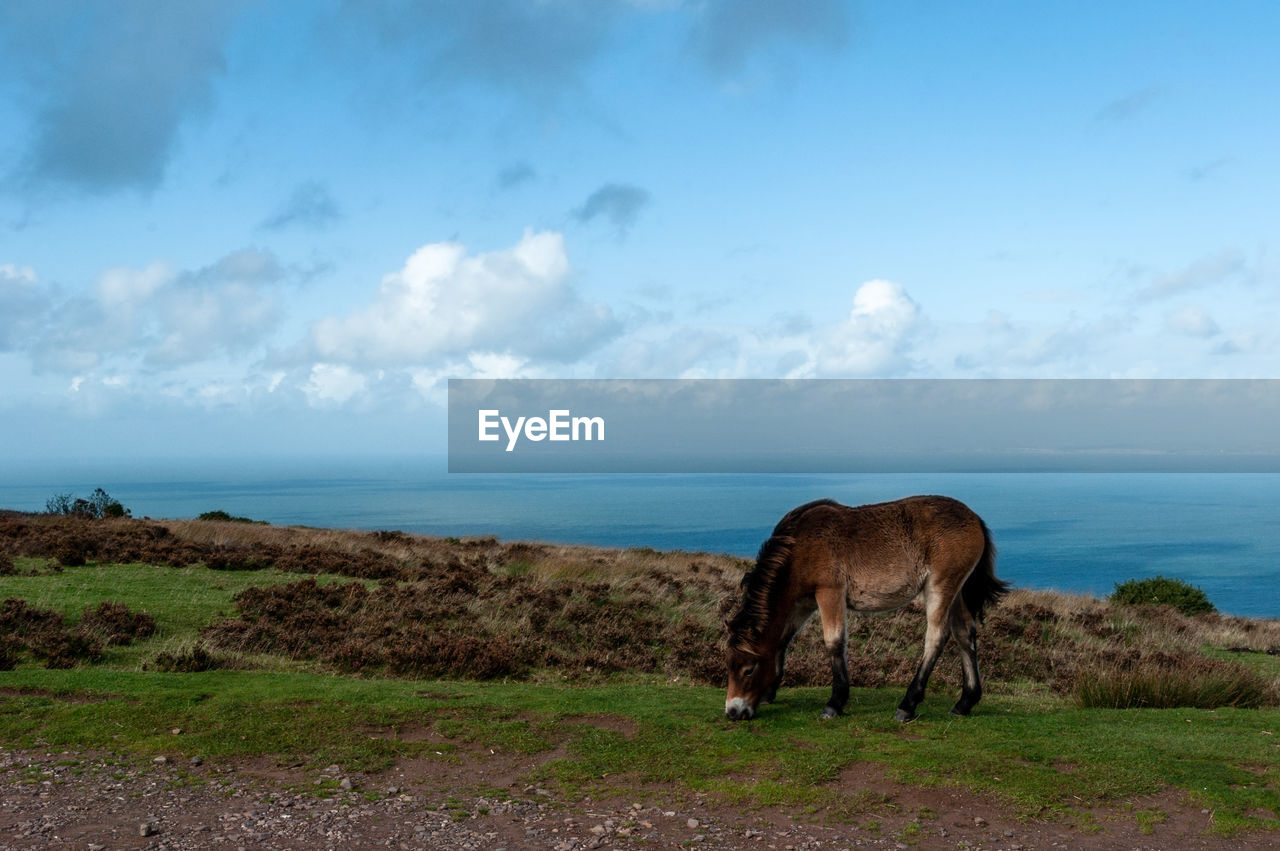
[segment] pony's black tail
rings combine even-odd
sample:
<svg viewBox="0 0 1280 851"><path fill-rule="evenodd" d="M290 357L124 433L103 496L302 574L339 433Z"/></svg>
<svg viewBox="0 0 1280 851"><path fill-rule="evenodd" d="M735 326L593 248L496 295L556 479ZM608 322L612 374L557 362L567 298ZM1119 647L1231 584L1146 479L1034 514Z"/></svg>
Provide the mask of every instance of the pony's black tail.
<svg viewBox="0 0 1280 851"><path fill-rule="evenodd" d="M983 610L986 605L995 605L1010 589L1010 584L997 578L994 571L997 552L989 530L983 521L984 550L977 564L963 586L961 592L965 604L975 619L981 623L983 616Z"/></svg>

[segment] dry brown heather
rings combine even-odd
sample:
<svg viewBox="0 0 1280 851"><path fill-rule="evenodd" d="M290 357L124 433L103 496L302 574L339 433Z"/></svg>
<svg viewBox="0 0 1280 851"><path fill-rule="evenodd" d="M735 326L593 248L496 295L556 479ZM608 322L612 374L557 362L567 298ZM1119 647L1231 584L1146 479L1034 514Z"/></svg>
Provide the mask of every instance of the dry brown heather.
<svg viewBox="0 0 1280 851"><path fill-rule="evenodd" d="M722 686L725 619L737 604L737 584L751 563L725 555L500 542L493 538L441 539L394 532L353 532L212 521L86 520L0 512L0 556L57 557L63 564L141 562L164 565L200 564L223 570L279 569L300 574L297 582L252 587L236 597L237 617L207 626L203 640L223 658L242 665L236 654L280 654L366 675L590 680L625 671ZM1280 652L1280 621L1209 615L1187 617L1167 607L1125 607L1087 596L1015 590L990 612L980 636L980 657L989 690L1045 689L1084 700L1099 687L1121 692L1120 703L1142 704L1146 693L1179 681L1214 682L1212 703L1244 705L1280 703L1279 684L1217 651ZM850 675L854 686L903 685L915 670L923 639L923 617L915 607L890 615L850 618ZM826 686L830 676L816 627L803 631L788 660L787 683ZM959 688L959 662L950 649L935 674L937 687ZM318 584L313 576L323 572L366 581Z"/></svg>

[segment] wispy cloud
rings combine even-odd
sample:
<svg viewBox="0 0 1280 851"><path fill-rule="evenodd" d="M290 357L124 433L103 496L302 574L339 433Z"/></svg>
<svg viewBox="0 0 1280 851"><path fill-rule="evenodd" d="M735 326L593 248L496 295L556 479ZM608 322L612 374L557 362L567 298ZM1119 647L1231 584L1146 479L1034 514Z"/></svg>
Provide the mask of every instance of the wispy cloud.
<svg viewBox="0 0 1280 851"><path fill-rule="evenodd" d="M341 218L340 208L327 187L319 181L307 181L297 186L292 193L275 212L263 221L261 227L268 230L280 230L291 227L319 229L329 226Z"/></svg>
<svg viewBox="0 0 1280 851"><path fill-rule="evenodd" d="M1192 166L1184 170L1183 174L1191 181L1196 182L1206 180L1222 171L1234 162L1234 157L1225 156Z"/></svg>
<svg viewBox="0 0 1280 851"><path fill-rule="evenodd" d="M496 184L499 190L508 191L537 180L537 170L529 163L523 160L511 164L500 170L496 178Z"/></svg>
<svg viewBox="0 0 1280 851"><path fill-rule="evenodd" d="M529 2L522 0L471 0L461 3L445 0L372 0L344 5L343 15L370 26L384 45L415 52L420 72L436 83L482 85L519 92L544 100L554 100L564 92L580 87L584 70L595 60L607 43L613 24L624 7L619 3Z"/></svg>
<svg viewBox="0 0 1280 851"><path fill-rule="evenodd" d="M584 224L600 219L607 221L615 228L620 236L625 236L637 221L641 212L651 201L650 193L640 187L628 184L610 183L602 186L593 192L572 214L575 220Z"/></svg>
<svg viewBox="0 0 1280 851"><path fill-rule="evenodd" d="M1129 93L1106 104L1096 112L1095 120L1102 123L1118 123L1130 120L1149 108L1163 93L1162 88L1151 86Z"/></svg>
<svg viewBox="0 0 1280 851"><path fill-rule="evenodd" d="M726 77L739 73L754 54L784 45L833 50L843 49L850 39L852 24L849 4L840 0L802 0L780 3L775 0L708 0L696 7L698 11L691 30L690 43L695 54L715 76Z"/></svg>
<svg viewBox="0 0 1280 851"><path fill-rule="evenodd" d="M1218 324L1205 308L1198 306L1188 306L1178 311L1168 314L1165 321L1166 328L1180 334L1193 337L1206 338L1218 335L1220 331Z"/></svg>
<svg viewBox="0 0 1280 851"><path fill-rule="evenodd" d="M1158 276L1134 295L1139 302L1150 302L1193 291L1241 281L1249 278L1251 273L1247 257L1243 251L1233 248L1224 250L1214 255L1197 260L1180 269Z"/></svg>

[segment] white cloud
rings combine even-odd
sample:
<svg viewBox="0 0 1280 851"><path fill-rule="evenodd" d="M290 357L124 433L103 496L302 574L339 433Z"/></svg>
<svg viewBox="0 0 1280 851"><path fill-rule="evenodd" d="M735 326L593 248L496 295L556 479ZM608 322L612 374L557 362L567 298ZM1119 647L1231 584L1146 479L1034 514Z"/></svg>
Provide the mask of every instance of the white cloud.
<svg viewBox="0 0 1280 851"><path fill-rule="evenodd" d="M863 283L855 293L852 310L846 320L822 334L812 367L814 373L829 376L899 375L910 367L908 352L912 335L921 320L920 308L900 283L877 279Z"/></svg>
<svg viewBox="0 0 1280 851"><path fill-rule="evenodd" d="M400 270L384 277L369 306L347 316L326 318L313 326L310 345L318 359L367 366L414 366L478 352L521 358L569 362L580 358L617 333L618 324L607 306L583 302L569 284L570 266L560 233L528 231L512 248L469 256L464 246L454 242L431 243L417 250Z"/></svg>
<svg viewBox="0 0 1280 851"><path fill-rule="evenodd" d="M30 349L37 370L61 372L86 372L111 359L133 361L153 368L170 369L228 355L243 354L262 344L275 327L281 311L271 287L285 275L269 252L247 249L230 254L208 267L193 271L180 271L163 262L154 262L142 268L113 268L103 273L92 293L70 300L49 311L43 331Z"/></svg>
<svg viewBox="0 0 1280 851"><path fill-rule="evenodd" d="M514 378L522 375L523 370L527 363L524 359L507 354L481 353L469 355L468 360L472 373L472 377L478 378L495 379Z"/></svg>
<svg viewBox="0 0 1280 851"><path fill-rule="evenodd" d="M1188 336L1204 338L1216 335L1221 331L1213 317L1202 307L1196 306L1189 306L1170 314L1166 318L1166 326L1169 330Z"/></svg>
<svg viewBox="0 0 1280 851"><path fill-rule="evenodd" d="M33 286L37 283L37 277L35 271L31 267L12 264L0 264L0 282Z"/></svg>
<svg viewBox="0 0 1280 851"><path fill-rule="evenodd" d="M48 298L40 289L38 277L31 267L0 263L0 352L19 348L43 319L49 310Z"/></svg>
<svg viewBox="0 0 1280 851"><path fill-rule="evenodd" d="M611 348L596 375L690 378L786 377L791 378L897 376L917 371L917 362L911 350L925 321L920 307L899 283L883 280L866 281L855 290L849 315L840 321L819 323L802 316L775 317L761 325L666 323L636 329Z"/></svg>
<svg viewBox="0 0 1280 851"><path fill-rule="evenodd" d="M326 407L344 404L367 388L366 378L345 365L340 364L318 363L313 366L303 390L309 403L314 407Z"/></svg>
<svg viewBox="0 0 1280 851"><path fill-rule="evenodd" d="M221 351L235 352L249 348L263 339L276 324L278 308L273 297L244 282L232 280L219 282L212 286L175 286L157 306L162 336L146 357L150 364L173 365L195 362Z"/></svg>

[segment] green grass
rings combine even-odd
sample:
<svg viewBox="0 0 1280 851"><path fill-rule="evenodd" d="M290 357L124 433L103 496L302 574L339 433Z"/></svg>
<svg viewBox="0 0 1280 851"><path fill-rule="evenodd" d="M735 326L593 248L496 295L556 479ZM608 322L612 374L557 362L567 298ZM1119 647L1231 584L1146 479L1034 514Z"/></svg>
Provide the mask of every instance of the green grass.
<svg viewBox="0 0 1280 851"><path fill-rule="evenodd" d="M133 612L148 611L156 620L156 634L148 641L106 649L107 664L137 668L163 650L186 650L196 641L200 629L218 619L234 615L233 595L248 587L294 582L304 577L272 569L253 571L216 571L199 566L173 567L138 564L90 564L32 576L0 576L0 599L16 597L33 606L58 611L71 622L78 621L84 609L106 600L126 603ZM346 577L322 574L315 577L320 584L359 581ZM41 560L19 559L20 569L39 569ZM378 583L367 580L366 585L373 586Z"/></svg>
<svg viewBox="0 0 1280 851"><path fill-rule="evenodd" d="M1195 806L1214 810L1217 831L1276 830L1280 815L1280 712L1272 709L1086 709L1040 690L990 691L970 719L946 715L954 696L932 688L919 720L905 727L891 719L902 688L854 689L846 715L829 723L817 720L827 693L822 689L787 689L752 722L732 724L723 718L723 690L666 683L658 676L624 676L594 685L358 679L263 659L269 668L166 675L140 666L176 642L193 642L202 626L232 612L231 596L249 585L296 581L296 574L121 565L87 566L41 576L0 576L0 598L12 596L77 617L84 608L109 598L154 615L157 635L110 651L102 665L48 671L28 661L0 675L0 739L9 747L107 751L143 761L154 756L224 758L265 757L318 770L334 762L351 771L382 771L404 757L438 760L485 759L490 750L527 757L528 780L574 797L626 797L658 784L674 797L702 793L747 809L783 805L799 815L868 824L889 804L881 795L839 787L840 772L857 761L881 764L891 777L911 784L953 786L996 795L1021 817L1064 820L1087 826L1089 807L1110 805L1148 830L1164 814L1134 808L1131 802L1170 787ZM1274 665L1274 658L1258 653L1257 666Z"/></svg>
<svg viewBox="0 0 1280 851"><path fill-rule="evenodd" d="M1023 697L991 696L970 719L950 719L944 696L927 701L922 719L906 727L891 720L898 690L856 690L847 716L823 724L816 717L826 695L816 688L785 692L753 722L733 724L722 718L723 693L710 688L631 682L592 686L366 680L308 673L228 671L173 675L89 668L57 672L25 667L0 675L0 738L16 747L107 749L146 758L158 754L231 758L264 756L318 768L335 762L351 770L385 770L399 757L458 759L458 750L401 732L426 728L482 757L487 751L548 756L529 773L530 782L555 784L568 796L616 796L628 789L662 784L677 794L703 792L747 808L784 805L854 823L885 804L876 794L850 795L835 783L842 769L858 760L882 763L894 778L920 785L952 785L997 795L1023 817L1073 820L1075 810L1099 804L1117 807L1167 786L1183 791L1195 805L1215 810L1215 826L1224 833L1277 826L1258 812L1280 813L1279 712L1253 710L1083 710ZM626 722L627 734L594 723L601 715ZM565 755L549 758L562 745Z"/></svg>
<svg viewBox="0 0 1280 851"><path fill-rule="evenodd" d="M1264 676L1280 680L1280 655L1273 655L1269 653L1241 651L1237 652L1207 647L1201 650L1208 656L1226 661L1235 662L1242 664L1256 671Z"/></svg>

